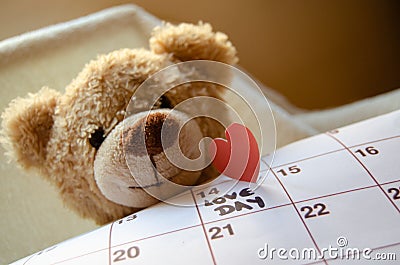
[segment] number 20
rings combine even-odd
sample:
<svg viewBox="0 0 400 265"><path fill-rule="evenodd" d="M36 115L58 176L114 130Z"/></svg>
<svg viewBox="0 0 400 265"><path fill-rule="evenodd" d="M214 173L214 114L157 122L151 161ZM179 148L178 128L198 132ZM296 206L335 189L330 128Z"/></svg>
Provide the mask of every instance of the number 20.
<svg viewBox="0 0 400 265"><path fill-rule="evenodd" d="M140 253L139 247L135 246L128 248L126 251L123 249L116 250L113 254L113 256L116 256L113 262L117 262L125 260L128 258L131 259L138 257Z"/></svg>

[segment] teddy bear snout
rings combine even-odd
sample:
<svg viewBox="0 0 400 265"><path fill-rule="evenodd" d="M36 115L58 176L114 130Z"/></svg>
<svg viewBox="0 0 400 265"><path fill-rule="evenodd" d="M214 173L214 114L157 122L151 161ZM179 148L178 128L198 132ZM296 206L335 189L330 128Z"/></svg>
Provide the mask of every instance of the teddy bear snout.
<svg viewBox="0 0 400 265"><path fill-rule="evenodd" d="M161 153L164 148L169 148L178 140L179 124L174 118L167 119L167 113L155 112L133 126L126 126L124 131L122 140L126 150L131 154L137 156L149 156L151 158ZM161 135L163 132L163 140Z"/></svg>
<svg viewBox="0 0 400 265"><path fill-rule="evenodd" d="M195 120L190 120L186 114L168 109L159 109L133 115L125 119L111 131L97 151L94 163L94 172L97 185L105 197L116 203L132 207L146 207L156 202L160 197L152 195L161 194L166 197L177 191L175 183L184 186L195 185L201 174L201 170L186 170L175 163L180 159L171 162L169 158L176 158L182 155L188 159L196 159L200 157L199 143L203 137L200 128ZM168 157L166 153L173 154Z"/></svg>

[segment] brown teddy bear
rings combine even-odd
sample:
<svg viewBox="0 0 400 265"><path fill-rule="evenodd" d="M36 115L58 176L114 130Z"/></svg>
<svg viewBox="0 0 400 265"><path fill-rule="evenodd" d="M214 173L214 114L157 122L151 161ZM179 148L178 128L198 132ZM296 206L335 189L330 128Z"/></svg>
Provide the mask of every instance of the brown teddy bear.
<svg viewBox="0 0 400 265"><path fill-rule="evenodd" d="M38 92L27 97L14 99L2 115L2 142L12 159L16 161L25 169L35 169L48 180L57 186L65 204L84 217L92 218L100 225L122 217L158 201L143 188L161 189L166 180L183 185L194 185L213 175L213 169L209 167L203 170L192 171L184 170L170 163L164 153L165 149L177 144L184 155L192 159L199 156L198 142L205 136L216 137L223 135L223 127L212 119L198 118L189 121L185 113L178 111L171 111L176 105L188 98L199 96L208 96L221 99L222 90L215 85L206 83L185 84L170 90L158 98L155 105L149 111L125 115L125 111L135 91L143 81L161 69L174 63L200 59L217 61L229 64L237 63L236 50L225 35L219 32L213 33L210 25L201 23L195 25L183 23L179 25L164 24L154 29L150 42L150 50L142 49L121 49L99 57L87 64L74 80L66 87L64 95L45 86ZM167 140L161 144L161 128L167 128ZM126 162L126 152L132 159L134 167Z"/></svg>

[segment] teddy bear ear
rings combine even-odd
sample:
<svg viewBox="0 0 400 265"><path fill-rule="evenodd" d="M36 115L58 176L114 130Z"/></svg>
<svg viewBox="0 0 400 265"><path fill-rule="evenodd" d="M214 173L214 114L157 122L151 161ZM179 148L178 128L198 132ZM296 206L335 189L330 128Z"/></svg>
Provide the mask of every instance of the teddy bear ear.
<svg viewBox="0 0 400 265"><path fill-rule="evenodd" d="M53 117L58 98L60 94L54 90L45 87L35 94L30 94L25 98L17 98L12 101L2 114L2 125L0 141L7 151L7 155L11 157L11 159L17 161L24 169L36 168L40 169L46 158L46 146L50 136L50 132L53 124Z"/></svg>
<svg viewBox="0 0 400 265"><path fill-rule="evenodd" d="M200 22L196 25L187 23L182 23L176 26L165 22L162 26L156 27L153 31L150 41L150 47L153 52L157 54L161 54L165 53L172 54L172 56L180 61L199 60L210 60L217 61L229 64L236 64L238 60L236 49L228 39L226 34L219 32L213 32L210 24Z"/></svg>

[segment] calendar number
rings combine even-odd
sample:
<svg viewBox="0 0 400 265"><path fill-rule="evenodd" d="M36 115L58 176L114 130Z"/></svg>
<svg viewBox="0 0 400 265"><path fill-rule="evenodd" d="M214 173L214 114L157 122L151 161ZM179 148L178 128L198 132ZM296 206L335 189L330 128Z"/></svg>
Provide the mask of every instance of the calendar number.
<svg viewBox="0 0 400 265"><path fill-rule="evenodd" d="M283 176L287 176L289 174L296 174L302 171L301 170L297 165L296 165L292 165L294 166L289 166L289 167L285 169L281 169L276 172L279 173Z"/></svg>
<svg viewBox="0 0 400 265"><path fill-rule="evenodd" d="M134 220L138 217L137 216L136 214L132 214L132 215L125 217L127 218L121 219L117 222L119 223L117 224L123 224L125 222L129 222Z"/></svg>
<svg viewBox="0 0 400 265"><path fill-rule="evenodd" d="M220 191L216 188L212 188L207 194L208 195L214 194L218 194L219 192ZM196 194L198 195L202 198L205 198L206 196L206 194L202 191Z"/></svg>
<svg viewBox="0 0 400 265"><path fill-rule="evenodd" d="M222 227L212 227L208 230L211 234L211 238L212 240L214 239L223 238L225 234L226 235L234 235L234 232L232 228L231 224L227 224L227 225L221 228Z"/></svg>
<svg viewBox="0 0 400 265"><path fill-rule="evenodd" d="M113 254L115 257L113 261L114 262L124 261L124 260L128 259L132 259L138 257L140 253L140 251L139 247L135 246L132 246L126 250L122 249L116 250Z"/></svg>
<svg viewBox="0 0 400 265"><path fill-rule="evenodd" d="M391 188L390 188L387 190L389 194L393 193L393 197L392 195L393 200L397 200L400 199L400 187L398 188L393 187Z"/></svg>
<svg viewBox="0 0 400 265"><path fill-rule="evenodd" d="M363 149L359 149L354 152L357 153L361 155L363 157L365 157L369 155L375 155L379 154L379 152L375 147L371 146L367 147Z"/></svg>
<svg viewBox="0 0 400 265"><path fill-rule="evenodd" d="M321 203L317 203L312 206L305 206L301 207L301 212L305 212L304 218L311 218L329 214L331 213L326 209L326 205Z"/></svg>

